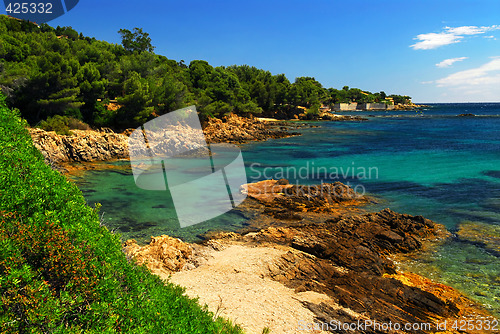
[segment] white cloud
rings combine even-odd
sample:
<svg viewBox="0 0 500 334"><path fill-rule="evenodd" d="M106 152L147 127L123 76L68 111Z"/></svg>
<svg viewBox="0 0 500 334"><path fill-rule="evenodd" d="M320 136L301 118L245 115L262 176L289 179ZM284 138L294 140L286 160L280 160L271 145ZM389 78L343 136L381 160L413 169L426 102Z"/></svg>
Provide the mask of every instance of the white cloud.
<svg viewBox="0 0 500 334"><path fill-rule="evenodd" d="M461 39L463 39L463 36L457 36L452 34L442 33L430 33L426 34L422 34L418 35L416 39L421 40L415 44L411 45L412 48L416 50L422 49L423 50L434 49L444 45L446 45L460 42Z"/></svg>
<svg viewBox="0 0 500 334"><path fill-rule="evenodd" d="M473 35L485 33L485 32L495 30L499 28L499 26L494 25L488 27L466 26L451 28L453 27L445 27L446 32L451 34L458 35Z"/></svg>
<svg viewBox="0 0 500 334"><path fill-rule="evenodd" d="M468 57L458 57L456 58L446 59L435 65L438 67L442 68L449 67L455 63L456 62L462 61L468 59Z"/></svg>
<svg viewBox="0 0 500 334"><path fill-rule="evenodd" d="M480 85L488 85L497 83L500 84L500 57L496 57L487 63L481 66L468 70L457 72L436 81L437 87L468 87ZM497 90L500 86L496 86Z"/></svg>
<svg viewBox="0 0 500 334"><path fill-rule="evenodd" d="M490 61L478 67L467 70L457 72L432 82L435 86L441 90L443 94L447 94L449 98L445 98L451 102L494 101L500 101L500 57L492 57ZM427 84L431 82L424 82Z"/></svg>
<svg viewBox="0 0 500 334"><path fill-rule="evenodd" d="M416 50L425 50L434 49L442 46L461 42L465 36L472 36L485 33L491 31L500 30L500 25L493 25L491 26L484 26L480 27L476 26L446 27L445 27L443 32L437 33L418 34L416 38L413 38L419 42L409 46Z"/></svg>
<svg viewBox="0 0 500 334"><path fill-rule="evenodd" d="M457 72L446 77L435 81L438 87L458 87L470 89L471 87L480 85L485 86L496 85L497 91L500 86L500 57L496 57L487 63L477 68Z"/></svg>

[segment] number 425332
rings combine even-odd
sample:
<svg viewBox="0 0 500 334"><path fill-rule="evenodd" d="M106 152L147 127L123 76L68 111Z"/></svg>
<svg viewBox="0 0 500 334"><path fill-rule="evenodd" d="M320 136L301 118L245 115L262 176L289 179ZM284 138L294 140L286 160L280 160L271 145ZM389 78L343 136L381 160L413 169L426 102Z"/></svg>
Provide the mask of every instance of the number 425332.
<svg viewBox="0 0 500 334"><path fill-rule="evenodd" d="M9 3L6 8L6 12L10 14L28 14L26 13L35 14L35 13L42 14L52 14L52 3Z"/></svg>

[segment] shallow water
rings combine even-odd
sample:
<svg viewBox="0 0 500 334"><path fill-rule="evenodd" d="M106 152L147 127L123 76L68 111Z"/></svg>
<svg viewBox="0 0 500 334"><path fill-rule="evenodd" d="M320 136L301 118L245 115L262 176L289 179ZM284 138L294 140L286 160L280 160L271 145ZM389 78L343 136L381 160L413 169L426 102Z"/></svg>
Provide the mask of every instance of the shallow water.
<svg viewBox="0 0 500 334"><path fill-rule="evenodd" d="M361 112L363 116L373 115L367 122L321 122L319 128L302 129L303 136L242 145L248 181L286 177L292 182L307 184L339 181L352 185L360 193L367 192L375 195L381 199L379 204L372 206L373 211L387 206L396 211L423 216L443 224L451 231L455 231L462 221L476 221L489 224L500 224L500 104L440 104L420 112ZM245 225L245 219L233 211L204 223L180 229L169 193L145 191L137 188L129 171L88 171L76 181L90 203L101 202L105 221L109 227L123 234L123 238L134 238L144 242L152 235L168 234L192 241L204 232L215 229L236 230ZM477 245L461 242L454 239L440 247L436 253L411 265L412 270L458 288L500 316L500 259ZM471 117L456 117L462 113L472 113L481 116Z"/></svg>

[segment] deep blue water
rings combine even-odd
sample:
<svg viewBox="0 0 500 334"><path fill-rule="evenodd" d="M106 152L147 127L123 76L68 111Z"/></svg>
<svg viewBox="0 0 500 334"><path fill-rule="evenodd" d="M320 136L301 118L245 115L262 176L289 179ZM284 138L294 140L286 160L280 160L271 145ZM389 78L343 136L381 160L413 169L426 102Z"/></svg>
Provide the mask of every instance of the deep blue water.
<svg viewBox="0 0 500 334"><path fill-rule="evenodd" d="M249 181L286 177L292 182L311 183L340 181L352 185L359 192L368 192L380 200L371 210L389 207L396 211L424 216L442 224L454 232L463 221L472 221L482 224L500 225L500 103L494 104L434 104L422 111L376 112L355 112L370 119L364 122L329 122L313 123L321 127L301 129L302 136L243 145L242 149ZM211 229L235 230L245 225L245 219L232 212L210 221L179 230L174 212L164 197L158 198L158 194L137 189L129 172L108 171L90 171L76 180L89 202L102 202L106 224L122 233L124 238L135 238L145 241L150 235L169 234L193 241L200 234ZM484 304L494 312L500 315L500 259L479 246L452 240L441 247L427 259L415 262L404 268L425 275L455 287ZM476 117L456 117L463 113L473 113Z"/></svg>
<svg viewBox="0 0 500 334"><path fill-rule="evenodd" d="M336 176L343 182L355 185L388 201L382 204L404 212L424 215L446 225L452 231L462 219L479 216L491 216L487 221L500 222L500 214L494 203L500 201L500 104L439 104L421 112L359 113L365 116L375 115L365 122L336 122L320 123L321 127L301 130L303 136L246 145L244 151L245 162L249 168L248 176L250 180L263 179L267 176L289 176L292 182L295 177L299 183L313 183L335 181ZM471 113L482 116L470 117L456 117L461 113ZM309 177L303 177L305 173L299 174L301 168L308 171Z"/></svg>

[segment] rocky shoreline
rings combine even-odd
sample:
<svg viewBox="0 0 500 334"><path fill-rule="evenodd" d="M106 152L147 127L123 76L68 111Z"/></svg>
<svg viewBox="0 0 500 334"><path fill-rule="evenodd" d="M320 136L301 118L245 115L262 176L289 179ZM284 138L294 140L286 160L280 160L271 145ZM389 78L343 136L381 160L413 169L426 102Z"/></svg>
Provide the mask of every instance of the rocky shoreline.
<svg viewBox="0 0 500 334"><path fill-rule="evenodd" d="M47 131L37 128L30 128L29 131L35 146L42 154L50 165L71 162L85 162L102 161L128 158L128 137L134 129L130 129L122 133L115 133L110 128L105 128L98 131L94 130L72 130L73 135L59 135L52 131ZM270 122L260 121L256 119L241 117L231 114L221 119L212 118L204 122L203 127L205 136L208 143L233 143L240 144L252 141L258 141L300 135L300 133L292 131L304 126L303 124L292 124L284 122Z"/></svg>
<svg viewBox="0 0 500 334"><path fill-rule="evenodd" d="M272 122L262 121L255 118L247 118L238 116L234 114L230 114L221 119L215 118L211 118L202 124L204 134L208 143L226 143L241 144L253 141L264 141L270 139L274 139L300 135L300 133L292 131L306 125L296 124L292 124L285 122Z"/></svg>
<svg viewBox="0 0 500 334"><path fill-rule="evenodd" d="M404 110L408 111L418 109L427 108L431 108L431 106L427 105L421 105L410 103L412 104L404 104L406 105L401 104L395 105L394 111L395 110Z"/></svg>
<svg viewBox="0 0 500 334"><path fill-rule="evenodd" d="M125 253L139 263L145 263L154 273L186 287L188 295L200 297L212 310L217 308L217 294L226 308L224 315L240 323L251 333L259 333L265 325L276 333L301 333L296 311L304 312L304 323L311 323L309 333L321 333L320 324L345 323L430 323L432 329L411 331L417 333L438 333L436 325L445 321L493 319L478 305L451 288L412 273L400 273L391 257L401 254L412 254L451 236L444 227L420 216L401 214L386 209L376 213L365 213L360 206L373 200L357 194L349 187L339 183L310 186L291 185L285 180L270 180L244 186L242 190L248 193L248 198L238 210L250 219L248 228L238 233L219 233L207 235L204 244L188 244L169 236L152 237L150 245L141 246L131 239L124 244ZM260 301L267 300L260 290L268 286L283 290L278 310L272 300L257 307L264 312L259 320L238 311L243 308L249 314L254 313L252 298ZM395 333L399 331L370 328L361 330L331 330L340 333ZM245 289L247 298L236 301L232 299L232 293L239 295L241 289ZM239 284L247 278L252 278L252 286ZM448 333L454 333L450 325ZM202 276L208 281L199 281ZM219 281L209 277L218 277Z"/></svg>
<svg viewBox="0 0 500 334"><path fill-rule="evenodd" d="M52 165L71 162L90 162L120 159L127 159L129 150L128 139L134 129L129 129L121 133L116 133L108 128L97 130L72 130L72 135L60 135L52 131L47 131L37 128L30 128L29 131L35 146L44 156L46 161ZM261 141L300 135L296 130L305 127L309 127L313 125L302 123L297 118L292 121L271 121L242 117L233 114L229 114L221 119L211 118L202 122L204 135L208 143L226 143L241 144L253 141ZM360 121L365 119L358 116L348 116L323 113L318 116L317 120L340 121Z"/></svg>
<svg viewBox="0 0 500 334"><path fill-rule="evenodd" d="M52 131L47 131L36 128L30 128L29 131L35 147L42 153L48 163L53 164L68 162L86 162L110 160L124 158L128 158L128 136L116 133L109 129L105 129L101 131L87 130L72 130L73 135L59 135Z"/></svg>

